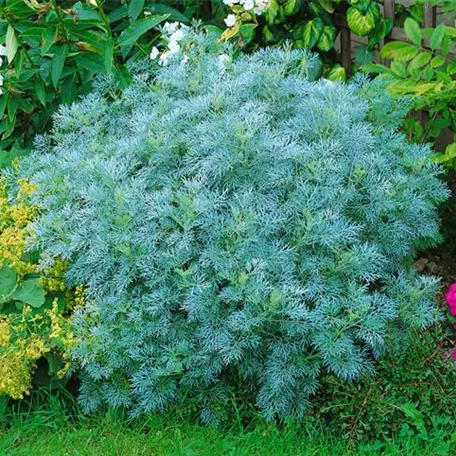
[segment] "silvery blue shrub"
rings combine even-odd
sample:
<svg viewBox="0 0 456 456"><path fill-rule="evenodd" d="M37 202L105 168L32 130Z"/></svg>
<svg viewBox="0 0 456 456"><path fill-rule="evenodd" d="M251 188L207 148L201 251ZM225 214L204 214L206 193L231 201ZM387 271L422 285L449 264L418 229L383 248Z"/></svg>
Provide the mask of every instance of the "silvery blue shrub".
<svg viewBox="0 0 456 456"><path fill-rule="evenodd" d="M312 83L306 76L313 59L302 50L272 49L235 57L231 48L217 46L212 36L190 31L181 45L189 61L176 56L164 67L154 62L144 63L131 86L119 95L108 81L100 81L95 92L74 105L60 108L52 135L38 139L35 153L22 163L20 174L39 186L32 200L41 209L34 225L34 246L42 250L46 268L59 256L69 261L67 282L86 286L89 305L75 314L75 332L80 341L72 357L82 373L81 401L88 411L104 403L128 408L134 413L158 411L187 395L201 401L204 419L211 419L211 405L225 400L240 386L255 392L257 403L267 417L303 415L317 389L319 376L328 371L349 381L374 368L376 359L388 349L387 339L433 323L436 316L433 301L437 280L417 275L411 266L416 250L439 241L436 204L448 196L428 147L409 144L398 129L407 107L388 98L381 85L362 80L349 84Z"/></svg>

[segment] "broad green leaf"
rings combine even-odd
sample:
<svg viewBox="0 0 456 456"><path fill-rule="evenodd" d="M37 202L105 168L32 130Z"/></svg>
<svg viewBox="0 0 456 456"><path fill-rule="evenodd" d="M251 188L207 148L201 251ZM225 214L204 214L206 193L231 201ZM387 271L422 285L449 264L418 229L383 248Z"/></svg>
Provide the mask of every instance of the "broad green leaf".
<svg viewBox="0 0 456 456"><path fill-rule="evenodd" d="M141 13L143 9L145 4L145 0L130 0L129 4L128 5L128 14L130 21L130 23L134 23L137 19Z"/></svg>
<svg viewBox="0 0 456 456"><path fill-rule="evenodd" d="M13 60L16 54L19 45L14 28L10 25L8 25L5 42L6 48L6 52L8 61L10 64Z"/></svg>
<svg viewBox="0 0 456 456"><path fill-rule="evenodd" d="M428 64L432 57L431 53L427 51L423 51L425 52L421 52L413 58L410 62L408 66L408 70L410 71L421 68Z"/></svg>
<svg viewBox="0 0 456 456"><path fill-rule="evenodd" d="M144 34L151 29L167 19L170 15L161 15L159 16L149 16L136 22L132 24L119 36L118 41L118 46L125 46L132 45Z"/></svg>
<svg viewBox="0 0 456 456"><path fill-rule="evenodd" d="M69 48L68 44L64 44L61 46L56 48L56 50L52 59L51 68L51 75L53 84L55 88L57 88L65 63L68 54Z"/></svg>
<svg viewBox="0 0 456 456"><path fill-rule="evenodd" d="M387 67L381 64L377 64L373 63L371 64L367 64L362 66L362 71L367 73L382 74L390 74L391 70Z"/></svg>
<svg viewBox="0 0 456 456"><path fill-rule="evenodd" d="M406 63L402 61L396 61L398 60L391 62L391 70L393 74L397 77L401 79L405 79L409 76L407 70Z"/></svg>
<svg viewBox="0 0 456 456"><path fill-rule="evenodd" d="M447 147L444 154L438 153L440 154L435 154L432 158L434 162L441 163L443 164L450 163L455 159L456 159L456 143L454 143L447 146Z"/></svg>
<svg viewBox="0 0 456 456"><path fill-rule="evenodd" d="M156 3L154 2L146 5L145 9L151 13L156 15L165 14L169 15L168 21L176 21L186 23L190 22L188 18L178 10L168 5Z"/></svg>
<svg viewBox="0 0 456 456"><path fill-rule="evenodd" d="M41 79L35 81L34 86L35 93L37 98L44 107L46 104L46 99L45 88L43 83Z"/></svg>
<svg viewBox="0 0 456 456"><path fill-rule="evenodd" d="M337 28L333 26L325 25L317 43L317 48L323 52L327 52L333 48L334 46L337 35Z"/></svg>
<svg viewBox="0 0 456 456"><path fill-rule="evenodd" d="M8 262L4 261L2 267L0 270L0 300L4 300L14 291L16 284L17 278L17 274L9 266Z"/></svg>
<svg viewBox="0 0 456 456"><path fill-rule="evenodd" d="M68 77L63 80L61 91L61 100L63 104L71 104L75 100L77 93L77 75L74 73Z"/></svg>
<svg viewBox="0 0 456 456"><path fill-rule="evenodd" d="M255 31L257 24L253 23L249 23L251 24L241 24L239 28L239 32L244 42L241 46L246 44L252 41L254 37Z"/></svg>
<svg viewBox="0 0 456 456"><path fill-rule="evenodd" d="M375 30L369 33L368 40L368 45L370 49L372 49L391 32L392 28L393 28L394 22L392 18L382 18L379 23Z"/></svg>
<svg viewBox="0 0 456 456"><path fill-rule="evenodd" d="M419 52L420 48L416 45L403 42L394 41L386 44L381 50L380 54L383 58L387 58L393 60L408 61L414 58Z"/></svg>
<svg viewBox="0 0 456 456"><path fill-rule="evenodd" d="M418 24L419 23L410 17L405 20L404 25L404 30L406 35L412 43L416 44L417 46L421 45L422 38L420 25Z"/></svg>
<svg viewBox="0 0 456 456"><path fill-rule="evenodd" d="M449 65L447 67L447 74L452 75L456 73L456 59L449 63Z"/></svg>
<svg viewBox="0 0 456 456"><path fill-rule="evenodd" d="M333 1L331 0L319 0L319 2L320 6L326 10L327 12L332 14L334 12L334 8Z"/></svg>
<svg viewBox="0 0 456 456"><path fill-rule="evenodd" d="M431 60L430 64L432 68L438 68L444 65L446 61L444 57L440 55L438 55Z"/></svg>
<svg viewBox="0 0 456 456"><path fill-rule="evenodd" d="M298 0L287 0L283 6L283 9L284 13L286 16L290 16L296 13L298 9Z"/></svg>
<svg viewBox="0 0 456 456"><path fill-rule="evenodd" d="M407 94L416 92L415 91L416 85L414 81L410 79L405 79L407 80L398 80L394 81L388 86L388 90L392 93L396 94L401 95Z"/></svg>
<svg viewBox="0 0 456 456"><path fill-rule="evenodd" d="M43 54L47 53L56 40L57 39L58 31L57 27L54 25L50 25L50 26L46 28L42 35L42 44L41 48L42 50L42 54Z"/></svg>
<svg viewBox="0 0 456 456"><path fill-rule="evenodd" d="M312 81L318 80L322 75L323 73L323 64L321 59L318 53L315 57L310 57L304 56L301 60L301 64L305 70L306 75L309 80Z"/></svg>
<svg viewBox="0 0 456 456"><path fill-rule="evenodd" d="M45 292L43 288L40 283L40 279L24 279L19 285L16 289L11 296L14 300L20 301L33 307L38 308L44 304L45 300Z"/></svg>
<svg viewBox="0 0 456 456"><path fill-rule="evenodd" d="M57 374L63 367L64 366L64 362L61 357L56 354L52 352L50 352L46 354L46 359L48 362L48 374L52 376Z"/></svg>
<svg viewBox="0 0 456 456"><path fill-rule="evenodd" d="M11 167L14 159L18 157L22 157L30 152L30 149L24 149L20 147L16 142L11 149L7 151L8 150L0 150L0 169L3 169ZM0 280L1 282L1 277Z"/></svg>
<svg viewBox="0 0 456 456"><path fill-rule="evenodd" d="M311 20L307 22L303 28L303 42L304 46L310 49L314 47L317 43L325 27L321 18L316 18Z"/></svg>
<svg viewBox="0 0 456 456"><path fill-rule="evenodd" d="M435 50L440 48L442 44L442 41L445 35L446 27L444 24L440 24L439 26L434 29L430 38L430 44L429 44L432 50Z"/></svg>
<svg viewBox="0 0 456 456"><path fill-rule="evenodd" d="M365 65L370 63L374 60L375 56L375 50L371 50L367 45L359 45L356 50L356 61L361 65Z"/></svg>
<svg viewBox="0 0 456 456"><path fill-rule="evenodd" d="M100 56L93 54L87 54L82 56L77 59L77 64L81 67L86 69L93 73L106 73L106 68L104 64L104 60Z"/></svg>
<svg viewBox="0 0 456 456"><path fill-rule="evenodd" d="M347 11L347 21L350 29L357 35L361 36L365 36L369 34L373 30L374 30L377 24L380 19L380 11L379 7L377 3L370 3L365 14L362 13L359 9L352 5Z"/></svg>
<svg viewBox="0 0 456 456"><path fill-rule="evenodd" d="M279 9L279 5L277 1L278 0L270 0L269 5L269 6L264 14L266 19L267 24L270 26L274 25L275 20L278 14Z"/></svg>
<svg viewBox="0 0 456 456"><path fill-rule="evenodd" d="M344 81L347 79L346 74L345 68L340 65L335 65L329 72L327 76L327 79L331 81Z"/></svg>
<svg viewBox="0 0 456 456"><path fill-rule="evenodd" d="M110 39L106 41L104 50L103 55L103 62L107 73L110 73L112 70L113 62L114 44L112 39Z"/></svg>

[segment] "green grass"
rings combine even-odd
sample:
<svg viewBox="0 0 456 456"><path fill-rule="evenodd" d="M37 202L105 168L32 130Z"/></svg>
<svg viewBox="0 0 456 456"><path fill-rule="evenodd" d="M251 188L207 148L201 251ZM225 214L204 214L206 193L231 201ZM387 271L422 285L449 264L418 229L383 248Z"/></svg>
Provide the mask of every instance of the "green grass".
<svg viewBox="0 0 456 456"><path fill-rule="evenodd" d="M337 437L337 432L320 425L290 423L282 426L257 420L246 427L239 424L230 428L219 429L191 423L184 417L169 413L131 420L119 413L112 411L87 418L59 400L51 396L45 405L38 407L32 404L29 409L16 409L5 411L0 429L0 455L5 456L116 456L159 455L185 456L204 455L260 456L303 455L307 456L372 455L456 455L456 445L450 441L455 440L456 434L446 433L431 433L426 439L409 429L396 439L355 444L351 441Z"/></svg>

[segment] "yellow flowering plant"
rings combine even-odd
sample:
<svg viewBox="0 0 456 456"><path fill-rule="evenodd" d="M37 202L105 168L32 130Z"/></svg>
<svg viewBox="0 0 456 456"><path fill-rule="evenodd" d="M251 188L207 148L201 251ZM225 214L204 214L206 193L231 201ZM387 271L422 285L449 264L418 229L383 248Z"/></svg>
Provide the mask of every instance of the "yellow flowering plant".
<svg viewBox="0 0 456 456"><path fill-rule="evenodd" d="M17 190L13 191L7 186L4 179L0 178L0 395L7 395L15 399L21 399L30 392L32 381L37 379L37 365L42 360L46 360L47 370L44 376L41 371L39 383L63 384L70 365L68 351L75 342L71 328L70 309L76 305L82 305L83 299L83 289L69 290L65 287L63 276L66 266L63 261L57 260L52 268L42 274L38 274L39 254L26 252L27 238L33 234L30 229L31 221L37 210L26 201L34 190L34 186L23 180L18 181Z"/></svg>

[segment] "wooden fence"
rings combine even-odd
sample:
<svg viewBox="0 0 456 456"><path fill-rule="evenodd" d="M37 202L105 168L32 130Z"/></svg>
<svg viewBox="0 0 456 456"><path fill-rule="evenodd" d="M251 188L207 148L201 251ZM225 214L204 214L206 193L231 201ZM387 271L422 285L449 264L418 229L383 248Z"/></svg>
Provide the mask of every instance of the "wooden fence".
<svg viewBox="0 0 456 456"><path fill-rule="evenodd" d="M345 16L341 14L336 14L335 19L336 25L341 29L340 38L340 44L342 63L348 76L352 76L352 61L353 47L352 35ZM426 4L424 8L423 27L435 27L437 22L437 7ZM384 17L395 18L395 10L396 0L384 0L384 4L383 9ZM404 31L402 28L394 27L387 40L408 41ZM426 45L426 40L423 44Z"/></svg>

